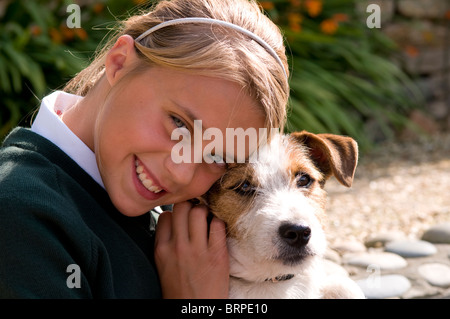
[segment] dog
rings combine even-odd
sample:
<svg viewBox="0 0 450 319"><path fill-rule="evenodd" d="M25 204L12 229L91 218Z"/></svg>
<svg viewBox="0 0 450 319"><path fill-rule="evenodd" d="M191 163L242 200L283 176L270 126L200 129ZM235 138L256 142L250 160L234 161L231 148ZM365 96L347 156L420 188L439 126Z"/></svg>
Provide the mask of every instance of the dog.
<svg viewBox="0 0 450 319"><path fill-rule="evenodd" d="M344 186L351 187L358 159L358 145L352 138L329 134L314 134L304 131L288 135L278 134L272 138L270 142L259 148L257 160L241 164L231 164L227 172L210 189L201 199L213 214L225 222L227 226L227 241L230 263L230 284L229 297L258 299L281 298L364 298L364 294L356 283L347 276L330 276L325 273L323 259L327 244L323 227L326 201L325 182L332 175Z"/></svg>

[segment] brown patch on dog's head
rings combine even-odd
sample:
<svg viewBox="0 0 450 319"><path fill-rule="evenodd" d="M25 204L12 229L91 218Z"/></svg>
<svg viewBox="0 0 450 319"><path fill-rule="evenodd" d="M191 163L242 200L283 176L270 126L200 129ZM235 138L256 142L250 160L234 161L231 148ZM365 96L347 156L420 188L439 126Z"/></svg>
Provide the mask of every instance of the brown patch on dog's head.
<svg viewBox="0 0 450 319"><path fill-rule="evenodd" d="M241 214L246 212L251 204L253 199L255 190L254 188L257 181L253 176L253 171L251 165L241 164L235 164L219 179L201 199L202 203L206 203L214 215L226 223L227 227L228 236L232 237L236 237L234 230L234 225Z"/></svg>
<svg viewBox="0 0 450 319"><path fill-rule="evenodd" d="M333 175L343 186L351 187L356 169L358 158L358 147L356 141L349 137L330 134L315 134L304 131L300 132L291 133L291 137L298 143L305 145L309 148L309 155L317 167L324 175L326 179Z"/></svg>

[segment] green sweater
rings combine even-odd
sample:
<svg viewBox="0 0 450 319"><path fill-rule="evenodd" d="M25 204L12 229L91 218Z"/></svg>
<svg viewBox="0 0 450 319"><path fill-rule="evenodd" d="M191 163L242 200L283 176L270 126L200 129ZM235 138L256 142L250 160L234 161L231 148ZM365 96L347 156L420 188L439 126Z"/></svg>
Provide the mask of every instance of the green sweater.
<svg viewBox="0 0 450 319"><path fill-rule="evenodd" d="M153 238L150 226L151 213L138 217L126 217L113 206L106 191L58 147L46 139L26 128L16 128L5 140L0 150L0 298L160 298L161 294L159 282L153 260Z"/></svg>

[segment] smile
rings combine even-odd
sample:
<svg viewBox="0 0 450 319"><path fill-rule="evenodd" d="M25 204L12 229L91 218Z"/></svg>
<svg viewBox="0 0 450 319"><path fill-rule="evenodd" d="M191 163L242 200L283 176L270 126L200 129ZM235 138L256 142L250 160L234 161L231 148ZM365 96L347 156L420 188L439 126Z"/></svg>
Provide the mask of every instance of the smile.
<svg viewBox="0 0 450 319"><path fill-rule="evenodd" d="M156 194L162 191L164 190L159 187L158 187L154 181L145 173L145 170L143 165L137 158L135 161L136 173L139 180L142 184L147 190Z"/></svg>

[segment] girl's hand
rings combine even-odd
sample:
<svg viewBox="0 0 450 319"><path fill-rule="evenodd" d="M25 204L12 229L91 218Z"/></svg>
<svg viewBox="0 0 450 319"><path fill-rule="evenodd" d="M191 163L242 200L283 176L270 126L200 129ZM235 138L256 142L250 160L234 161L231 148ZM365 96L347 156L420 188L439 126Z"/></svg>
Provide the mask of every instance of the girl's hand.
<svg viewBox="0 0 450 319"><path fill-rule="evenodd" d="M209 234L207 221L208 211L205 205L193 206L188 201L173 205L173 212L165 212L160 215L156 232L155 247L155 260L161 283L163 298L179 299L184 298L228 298L229 272L229 267L225 225L222 221L215 217L211 220Z"/></svg>

